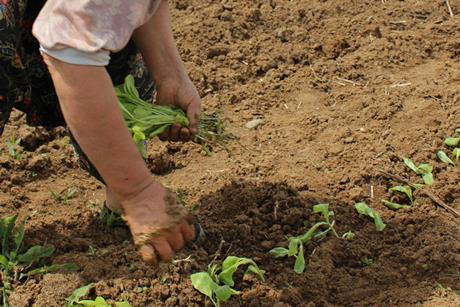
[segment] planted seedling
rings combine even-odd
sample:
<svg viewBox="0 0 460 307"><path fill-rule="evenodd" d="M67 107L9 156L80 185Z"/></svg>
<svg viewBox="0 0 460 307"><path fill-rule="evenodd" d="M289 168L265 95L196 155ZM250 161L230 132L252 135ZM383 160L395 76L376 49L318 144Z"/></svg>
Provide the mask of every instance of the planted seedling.
<svg viewBox="0 0 460 307"><path fill-rule="evenodd" d="M444 163L450 165L448 164L452 165L456 165L455 164L448 156L444 151L441 150L437 152L437 157Z"/></svg>
<svg viewBox="0 0 460 307"><path fill-rule="evenodd" d="M338 239L339 237L334 227L335 225L335 221L330 222L330 218L334 215L332 211L329 211L328 204L318 204L313 207L313 212L322 214L324 220L315 224L303 235L288 238L288 249L281 247L277 247L271 250L270 253L277 258L284 257L295 257L294 271L299 274L303 273L305 268L304 245L314 238L321 239L325 237L331 230ZM316 233L320 228L326 228L322 232Z"/></svg>
<svg viewBox="0 0 460 307"><path fill-rule="evenodd" d="M457 162L460 157L460 148L454 148L453 151L453 155L455 158Z"/></svg>
<svg viewBox="0 0 460 307"><path fill-rule="evenodd" d="M413 201L413 197L412 188L409 186L397 186L390 188L389 191L394 192L398 192L406 196L409 200L412 205ZM404 204L400 204L395 202L384 200L382 200L383 204L387 207L393 210L397 210L407 208L409 208L409 206Z"/></svg>
<svg viewBox="0 0 460 307"><path fill-rule="evenodd" d="M375 261L371 258L366 256L366 257L361 258L360 263L361 261L361 265L366 267L371 266L374 262Z"/></svg>
<svg viewBox="0 0 460 307"><path fill-rule="evenodd" d="M121 227L126 225L126 224L121 216L116 213L105 206L102 206L101 210L99 214L99 218L106 228Z"/></svg>
<svg viewBox="0 0 460 307"><path fill-rule="evenodd" d="M234 295L239 295L241 292L234 289L235 283L233 279L233 275L240 266L248 266L244 274L252 273L256 275L259 279L264 280L264 271L260 269L254 261L248 258L243 258L232 256L228 256L221 265L214 264L209 266L207 272L201 272L192 274L191 277L192 284L194 288L209 298L215 306L219 306L222 301L227 301Z"/></svg>
<svg viewBox="0 0 460 307"><path fill-rule="evenodd" d="M9 140L6 143L9 155L14 159L16 160L20 160L22 157L21 153L15 148L18 146L19 146L21 139L15 139L12 135Z"/></svg>
<svg viewBox="0 0 460 307"><path fill-rule="evenodd" d="M412 170L416 173L421 176L425 184L430 185L432 185L434 181L432 172L433 168L428 164L421 164L417 167L411 160L407 158L403 158L405 164Z"/></svg>
<svg viewBox="0 0 460 307"><path fill-rule="evenodd" d="M350 241L354 240L355 236L355 232L354 234L351 230L347 232L342 235L342 239L344 239L348 241Z"/></svg>
<svg viewBox="0 0 460 307"><path fill-rule="evenodd" d="M379 231L383 231L386 226L383 222L379 214L368 206L365 202L360 202L355 204L355 208L357 212L361 215L364 215L369 217L373 219L377 230Z"/></svg>
<svg viewBox="0 0 460 307"><path fill-rule="evenodd" d="M97 297L93 300L87 299L89 300L82 300L82 298L88 295L91 288L92 288L93 284L90 284L77 289L67 298L66 298L64 307L81 307L85 306L92 307L112 307L103 297ZM115 307L131 307L131 305L127 302L115 302Z"/></svg>
<svg viewBox="0 0 460 307"><path fill-rule="evenodd" d="M78 191L76 188L70 187L72 188L68 188L58 193L52 190L50 190L51 197L56 201L60 203L67 204L70 199L74 197Z"/></svg>
<svg viewBox="0 0 460 307"><path fill-rule="evenodd" d="M450 147L457 147L459 145L460 141L460 137L448 137L444 142L444 144Z"/></svg>
<svg viewBox="0 0 460 307"><path fill-rule="evenodd" d="M26 219L16 226L17 215L4 218L0 222L0 231L1 247L0 264L2 285L0 289L2 296L3 307L9 307L8 296L13 289L13 285L18 282L31 276L44 274L64 270L79 270L78 266L69 263L65 264L47 265L43 263L47 258L51 257L55 250L54 246L45 247L37 245L31 247L24 252L23 247L23 243Z"/></svg>

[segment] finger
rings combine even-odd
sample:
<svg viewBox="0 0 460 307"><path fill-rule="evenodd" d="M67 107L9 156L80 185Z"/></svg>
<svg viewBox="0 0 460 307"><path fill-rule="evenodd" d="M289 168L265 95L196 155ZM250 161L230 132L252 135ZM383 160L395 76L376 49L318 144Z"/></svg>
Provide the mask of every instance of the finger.
<svg viewBox="0 0 460 307"><path fill-rule="evenodd" d="M190 242L195 240L197 234L195 232L195 227L187 221L184 219L183 219L180 226L181 232L183 237L186 242Z"/></svg>
<svg viewBox="0 0 460 307"><path fill-rule="evenodd" d="M168 127L164 132L159 135L159 139L162 141L166 141L170 139L170 127Z"/></svg>
<svg viewBox="0 0 460 307"><path fill-rule="evenodd" d="M156 239L152 240L152 243L156 251L160 257L162 261L168 262L172 260L174 253L169 243L165 239L164 237L160 239Z"/></svg>
<svg viewBox="0 0 460 307"><path fill-rule="evenodd" d="M190 140L191 138L191 134L189 129L184 127L183 126L180 130L180 132L179 137L181 141L186 142Z"/></svg>
<svg viewBox="0 0 460 307"><path fill-rule="evenodd" d="M189 120L190 124L189 125L190 131L194 134L198 133L198 129L200 116L201 110L201 104L200 99L197 99L196 103L195 101L190 104L187 109L187 116Z"/></svg>
<svg viewBox="0 0 460 307"><path fill-rule="evenodd" d="M151 265L156 265L157 263L157 256L156 256L154 248L150 245L143 245L139 250L139 252L144 262Z"/></svg>
<svg viewBox="0 0 460 307"><path fill-rule="evenodd" d="M178 141L180 140L180 136L181 127L177 125L174 125L170 127L170 132L169 139L172 141Z"/></svg>
<svg viewBox="0 0 460 307"><path fill-rule="evenodd" d="M181 230L179 225L175 225L172 229L169 230L167 235L166 237L170 245L174 251L178 251L184 247L184 240L182 235Z"/></svg>

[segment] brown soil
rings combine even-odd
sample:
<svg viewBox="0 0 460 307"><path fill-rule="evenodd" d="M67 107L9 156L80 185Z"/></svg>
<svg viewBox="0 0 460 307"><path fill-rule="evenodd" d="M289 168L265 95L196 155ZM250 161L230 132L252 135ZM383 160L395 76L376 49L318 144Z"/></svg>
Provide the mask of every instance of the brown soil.
<svg viewBox="0 0 460 307"><path fill-rule="evenodd" d="M151 143L151 168L159 180L171 188L184 190L189 206L193 205L207 233L206 242L183 251L177 257L181 262L150 268L140 261L124 228L106 229L97 218L103 199L102 186L77 168L67 138L61 128L53 132L26 127L19 113L14 115L1 141L0 172L0 216L18 212L31 215L26 234L26 245L53 244L57 250L52 263L73 262L82 267L80 272L34 277L17 286L11 298L13 306L61 306L65 298L77 287L94 282L93 294L116 300L126 299L134 306L182 306L209 305L203 296L192 288L189 278L191 273L204 270L215 255L219 261L227 255L251 257L267 272L265 282L239 276L237 288L243 293L226 306L460 306L460 248L459 219L420 194L410 209L394 212L383 206L379 200L392 198L386 189L398 183L381 175L379 168L415 181L417 177L404 166L400 157L407 156L418 163L427 162L434 166L435 184L429 189L450 206L460 212L460 166L447 167L436 159L436 152L443 147L442 140L460 126L460 22L460 0L449 1L457 16L450 18L443 1L353 1L301 0L241 1L173 0L172 4L177 40L189 70L202 95L205 109L222 109L229 122L229 128L240 140L230 146L230 154L218 149L209 156L201 155L199 145ZM285 245L286 236L300 234L306 230L304 222L314 223L319 218L311 210L318 202L329 202L334 213L338 232L354 231L357 237L352 242L330 237L306 246L307 269L301 276L293 272L293 260L272 258L267 252L275 246ZM359 216L352 207L356 201L365 201L380 213L387 227L379 233L370 220ZM8 156L5 143L11 136L23 139L22 159L18 161ZM49 190L60 191L72 187L79 190L65 205L53 199ZM255 118L264 118L264 123L255 129L246 129L244 124ZM374 262L366 267L361 261L366 257Z"/></svg>

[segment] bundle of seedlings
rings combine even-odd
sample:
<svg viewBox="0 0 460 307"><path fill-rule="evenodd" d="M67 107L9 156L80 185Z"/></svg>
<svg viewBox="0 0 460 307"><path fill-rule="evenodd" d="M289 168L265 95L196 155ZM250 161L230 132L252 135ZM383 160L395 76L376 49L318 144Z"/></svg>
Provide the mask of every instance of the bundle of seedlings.
<svg viewBox="0 0 460 307"><path fill-rule="evenodd" d="M183 110L177 107L173 106L153 104L140 98L132 75L128 75L125 79L125 83L114 88L125 120L132 135L133 139L144 158L146 157L146 152L144 144L146 140L156 137L160 135L173 125L179 125L185 127L189 126L189 120ZM193 141L202 145L205 152L209 153L211 147L215 145L225 149L230 136L224 132L225 128L221 117L218 112L203 112L200 117L199 127L198 132Z"/></svg>

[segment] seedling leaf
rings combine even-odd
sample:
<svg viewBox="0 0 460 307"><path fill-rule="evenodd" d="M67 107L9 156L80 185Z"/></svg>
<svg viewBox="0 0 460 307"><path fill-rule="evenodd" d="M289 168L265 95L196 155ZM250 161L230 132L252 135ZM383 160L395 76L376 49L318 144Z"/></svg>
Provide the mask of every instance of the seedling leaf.
<svg viewBox="0 0 460 307"><path fill-rule="evenodd" d="M460 157L460 148L454 148L453 151L453 155L457 161Z"/></svg>
<svg viewBox="0 0 460 307"><path fill-rule="evenodd" d="M34 246L30 248L23 254L18 256L18 261L21 263L29 265L33 263L38 262L40 259L49 257L54 253L55 249L53 246L47 247L38 246Z"/></svg>
<svg viewBox="0 0 460 307"><path fill-rule="evenodd" d="M366 203L362 202L360 202L355 204L355 208L360 215L365 215L370 217L373 218L375 226L378 231L382 231L385 227L386 226L383 222L379 214L375 211L369 207L368 207Z"/></svg>
<svg viewBox="0 0 460 307"><path fill-rule="evenodd" d="M444 141L445 145L452 147L457 147L460 142L460 137L458 138L453 137L449 137Z"/></svg>
<svg viewBox="0 0 460 307"><path fill-rule="evenodd" d="M71 307L89 293L90 290L93 285L92 283L85 286L79 288L73 291L73 292L69 297L65 299L66 302L65 307Z"/></svg>
<svg viewBox="0 0 460 307"><path fill-rule="evenodd" d="M4 267L4 269L9 269L10 267L8 259L3 255L0 255L0 265Z"/></svg>
<svg viewBox="0 0 460 307"><path fill-rule="evenodd" d="M430 165L425 163L421 164L420 164L418 168L418 174L427 174L432 173L433 169L434 168Z"/></svg>
<svg viewBox="0 0 460 307"><path fill-rule="evenodd" d="M219 287L213 280L210 275L206 272L198 272L200 273L195 273L191 275L191 279L193 287L200 292L205 295L212 299L213 289L215 289Z"/></svg>
<svg viewBox="0 0 460 307"><path fill-rule="evenodd" d="M228 256L224 261L222 265L222 270L218 277L220 281L229 286L232 287L234 286L233 276L234 272L238 269L239 266L249 264L257 268L257 264L252 260L248 258L241 258L233 256Z"/></svg>
<svg viewBox="0 0 460 307"><path fill-rule="evenodd" d="M239 295L240 293L240 291L235 290L228 286L229 285L223 285L225 286L216 287L218 288L214 289L214 292L219 300L224 301L228 301L229 298L233 295Z"/></svg>
<svg viewBox="0 0 460 307"><path fill-rule="evenodd" d="M427 173L422 176L422 180L423 179L425 184L428 185L433 185L434 181L433 174L431 173Z"/></svg>
<svg viewBox="0 0 460 307"><path fill-rule="evenodd" d="M254 273L260 280L264 281L264 275L265 271L260 269L258 266L250 265L249 265L245 273L246 274L250 273Z"/></svg>
<svg viewBox="0 0 460 307"><path fill-rule="evenodd" d="M321 213L326 221L329 223L329 217L333 215L333 211L329 211L329 204L318 204L313 207L313 212L316 213Z"/></svg>
<svg viewBox="0 0 460 307"><path fill-rule="evenodd" d="M460 133L460 128L458 128L454 131L457 133Z"/></svg>
<svg viewBox="0 0 460 307"><path fill-rule="evenodd" d="M299 244L300 246L301 242L298 238L294 237L293 237L289 239L288 254L288 256L293 256L297 254L298 252Z"/></svg>
<svg viewBox="0 0 460 307"><path fill-rule="evenodd" d="M412 162L413 161L407 158L403 158L403 160L406 165L407 166L412 170L417 173L418 173L418 167Z"/></svg>
<svg viewBox="0 0 460 307"><path fill-rule="evenodd" d="M385 206L393 210L396 210L408 208L411 206L399 204L394 202L391 202L386 200L382 200Z"/></svg>
<svg viewBox="0 0 460 307"><path fill-rule="evenodd" d="M101 297L97 297L94 301L92 300L87 300L79 301L77 302L80 306L81 305L89 307L110 307L110 306L106 301L105 299Z"/></svg>
<svg viewBox="0 0 460 307"><path fill-rule="evenodd" d="M355 235L351 230L347 232L342 235L342 238L346 240L350 241L354 240L355 236Z"/></svg>
<svg viewBox="0 0 460 307"><path fill-rule="evenodd" d="M80 269L81 268L77 265L72 263L68 263L64 264L57 264L48 266L44 266L30 271L25 275L30 276L39 275L60 271L62 270L67 271L76 271Z"/></svg>
<svg viewBox="0 0 460 307"><path fill-rule="evenodd" d="M455 164L447 155L444 151L441 150L437 152L437 157L444 163L448 164L455 165Z"/></svg>
<svg viewBox="0 0 460 307"><path fill-rule="evenodd" d="M116 302L115 305L117 307L131 307L131 305L127 302Z"/></svg>
<svg viewBox="0 0 460 307"><path fill-rule="evenodd" d="M301 244L300 246L298 255L297 255L294 267L294 271L298 274L304 273L303 272L305 268L305 261L304 256L303 245Z"/></svg>
<svg viewBox="0 0 460 307"><path fill-rule="evenodd" d="M268 252L277 258L282 257L288 256L289 252L289 250L285 248L281 247L276 247L271 250Z"/></svg>
<svg viewBox="0 0 460 307"><path fill-rule="evenodd" d="M396 186L391 188L390 187L389 191L396 191L405 194L409 199L412 204L413 200L413 196L412 189L410 186Z"/></svg>
<svg viewBox="0 0 460 307"><path fill-rule="evenodd" d="M8 239L11 234L15 224L18 215L13 215L15 216L10 216L3 218L0 222L0 233L2 241L2 254L7 257L9 256Z"/></svg>

